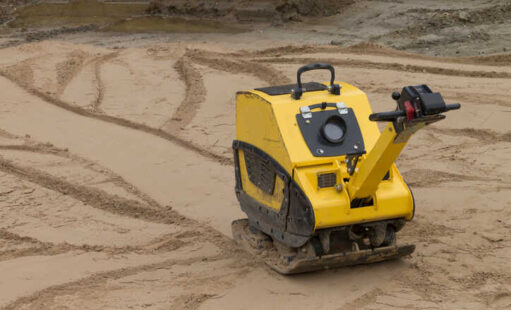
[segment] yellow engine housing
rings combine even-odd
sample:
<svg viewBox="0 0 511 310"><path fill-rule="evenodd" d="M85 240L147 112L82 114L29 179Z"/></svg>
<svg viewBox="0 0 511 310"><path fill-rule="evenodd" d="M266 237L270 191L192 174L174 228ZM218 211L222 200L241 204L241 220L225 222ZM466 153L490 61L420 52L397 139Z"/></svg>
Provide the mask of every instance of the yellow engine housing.
<svg viewBox="0 0 511 310"><path fill-rule="evenodd" d="M236 191L242 210L246 212L251 223L266 233L291 246L300 246L319 230L350 225L396 219L411 220L414 213L414 201L412 193L400 174L395 164L391 165L386 177L378 183L376 191L371 195L372 203L367 206L353 208L351 203L354 197L350 197L348 187L350 176L347 168L346 155L319 157L312 154L297 123L297 115L301 113L300 107L326 102L343 102L346 107L352 109L358 123L365 147L366 154L360 156L359 163L363 163L368 154L375 146L380 134L377 124L368 120L372 111L366 94L354 86L340 81L342 90L340 95L335 95L325 90L304 92L299 100L293 99L289 94L271 95L259 90L254 90L238 92L236 98L236 139L233 144L236 173ZM335 173L335 186L319 188L318 183L318 174ZM328 106L324 110L334 110L337 108ZM273 169L273 173L262 174Z"/></svg>

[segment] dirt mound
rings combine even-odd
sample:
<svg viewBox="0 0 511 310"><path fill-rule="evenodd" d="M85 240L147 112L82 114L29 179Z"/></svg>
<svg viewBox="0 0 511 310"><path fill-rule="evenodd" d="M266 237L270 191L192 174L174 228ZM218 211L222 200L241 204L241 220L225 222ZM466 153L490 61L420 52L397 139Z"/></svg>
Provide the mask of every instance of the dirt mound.
<svg viewBox="0 0 511 310"><path fill-rule="evenodd" d="M490 22L493 23L501 23L510 19L511 17L511 4L507 4L503 5L498 5L472 10L467 10L451 9L447 10L441 9L430 10L418 9L412 10L414 11L423 13L426 12L424 19L427 20L428 24L433 27L438 27L471 24L481 24Z"/></svg>
<svg viewBox="0 0 511 310"><path fill-rule="evenodd" d="M215 1L209 0L193 1L179 0L181 1L161 0L151 1L146 13L154 14L183 15L197 17L217 17L232 16L241 21L272 20L299 20L301 16L328 16L338 14L342 8L354 2L350 0L337 1L331 0L272 0L250 1Z"/></svg>
<svg viewBox="0 0 511 310"><path fill-rule="evenodd" d="M349 0L341 0L343 1L335 0L288 0L280 2L276 7L277 11L280 12L285 19L296 19L297 16L328 16L333 15L339 13L341 9L353 3L353 1Z"/></svg>

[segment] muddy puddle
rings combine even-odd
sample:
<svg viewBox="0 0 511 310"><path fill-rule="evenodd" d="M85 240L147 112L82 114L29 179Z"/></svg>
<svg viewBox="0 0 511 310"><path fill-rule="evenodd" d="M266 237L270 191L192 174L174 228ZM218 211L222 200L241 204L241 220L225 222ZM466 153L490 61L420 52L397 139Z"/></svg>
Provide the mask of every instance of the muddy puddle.
<svg viewBox="0 0 511 310"><path fill-rule="evenodd" d="M71 27L90 25L98 26L102 31L123 32L127 33L146 32L151 33L155 32L166 33L237 33L245 30L213 20L191 19L176 17L150 16L146 15L147 3L107 3L87 0L68 3L41 3L25 7L20 9L13 20L8 23L8 27L12 29L20 28Z"/></svg>
<svg viewBox="0 0 511 310"><path fill-rule="evenodd" d="M103 3L87 0L67 3L41 3L34 5L24 7L18 10L14 20L7 24L13 28L56 27L63 26L77 26L87 24L105 25L116 22L132 16L145 14L146 4Z"/></svg>

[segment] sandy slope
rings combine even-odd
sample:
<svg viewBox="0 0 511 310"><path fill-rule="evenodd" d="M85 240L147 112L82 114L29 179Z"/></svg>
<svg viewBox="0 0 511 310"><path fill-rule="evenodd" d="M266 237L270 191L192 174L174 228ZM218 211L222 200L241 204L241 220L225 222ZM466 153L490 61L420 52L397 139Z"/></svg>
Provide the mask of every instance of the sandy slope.
<svg viewBox="0 0 511 310"><path fill-rule="evenodd" d="M376 309L402 307L407 309L500 308L511 307L511 165L508 159L511 148L510 111L511 67L487 58L454 59L433 59L365 45L350 49L326 47L284 48L254 51L258 46L238 52L218 41L208 49L169 44L111 50L94 46L50 41L0 49L0 262L0 308L86 308L261 309ZM448 119L417 134L399 161L399 167L414 191L417 204L416 218L401 232L401 240L418 244L416 254L398 261L288 277L279 276L234 247L229 238L230 221L243 216L233 193L233 171L230 148L234 133L234 91L290 81L299 65L312 60L334 62L340 79L365 89L376 112L392 108L391 92L409 84L425 83L442 92L449 101L462 103L463 109L449 115ZM325 80L323 74L310 73L308 79Z"/></svg>

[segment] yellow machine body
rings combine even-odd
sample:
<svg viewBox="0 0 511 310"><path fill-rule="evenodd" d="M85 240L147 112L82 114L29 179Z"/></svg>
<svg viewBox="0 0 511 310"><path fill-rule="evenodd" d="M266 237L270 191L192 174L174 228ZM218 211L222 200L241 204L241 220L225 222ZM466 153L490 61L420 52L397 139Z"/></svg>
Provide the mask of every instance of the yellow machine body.
<svg viewBox="0 0 511 310"><path fill-rule="evenodd" d="M340 83L343 92L338 96L325 91L317 91L305 92L299 100L294 100L289 94L271 95L256 90L239 92L236 98L236 139L254 146L269 156L281 166L306 195L312 206L314 218L314 230L391 219L401 219L410 220L414 213L414 204L413 197L394 163L406 142L394 143L396 135L391 122L381 134L376 123L370 121L369 116L372 112L367 96L359 89L347 83ZM366 153L360 156L358 166L366 169L349 175L345 155L328 157L316 157L308 147L297 122L297 114L300 114L300 107L319 103L320 102L343 102L347 108L351 108L356 116L364 142ZM240 185L244 192L263 205L278 212L284 198L283 189L285 185L279 176L275 175L275 188L271 194L262 190L247 177L247 170L243 149L237 149L239 161ZM318 174L335 173L335 186L320 188L318 184ZM372 204L367 206L352 208L351 200L371 196ZM373 161L374 165L364 165L364 161ZM387 141L380 139L380 135L387 137ZM326 110L335 110L335 107L326 107ZM374 148L373 156L369 157ZM382 180L387 173L388 177Z"/></svg>
<svg viewBox="0 0 511 310"><path fill-rule="evenodd" d="M411 254L416 247L412 244L398 244L396 234L415 214L414 196L394 164L410 138L417 130L445 118L444 112L459 109L461 104L446 104L439 92L433 92L426 84L403 87L402 91L391 93L398 107L392 111L373 113L365 93L348 83L335 83L335 70L330 64L316 63L300 67L297 71L297 84L273 86L238 92L236 98L236 138L233 143L236 184L235 191L242 210L247 214L247 218L233 221L231 225L234 239L237 244L256 255L263 254L268 265L279 273L288 274L390 260ZM331 74L330 83L302 83L301 74L312 70L329 70ZM387 122L386 127L381 132L375 122Z"/></svg>

